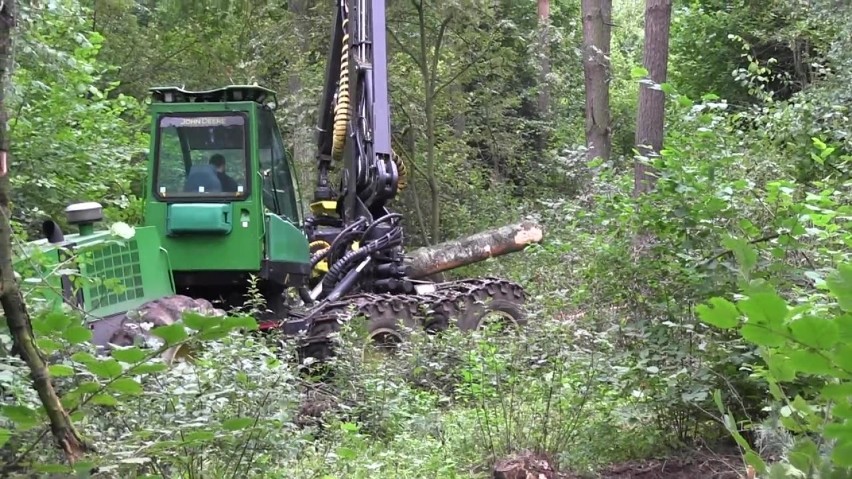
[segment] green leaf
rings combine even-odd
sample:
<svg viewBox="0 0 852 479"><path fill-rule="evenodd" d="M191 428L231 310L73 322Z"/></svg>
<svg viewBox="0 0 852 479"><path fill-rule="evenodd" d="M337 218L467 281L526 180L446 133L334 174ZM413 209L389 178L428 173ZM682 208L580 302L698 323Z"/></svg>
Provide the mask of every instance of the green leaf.
<svg viewBox="0 0 852 479"><path fill-rule="evenodd" d="M832 409L832 414L835 418L852 419L852 404L849 404L848 399L834 405Z"/></svg>
<svg viewBox="0 0 852 479"><path fill-rule="evenodd" d="M197 338L204 341L208 341L221 339L225 337L230 333L230 329L222 325L219 325L208 329L202 332L198 333Z"/></svg>
<svg viewBox="0 0 852 479"><path fill-rule="evenodd" d="M789 352L790 361L792 366L799 371L810 374L817 374L832 375L835 373L835 369L827 358L817 353L806 350L797 350Z"/></svg>
<svg viewBox="0 0 852 479"><path fill-rule="evenodd" d="M781 331L784 321L788 315L789 309L786 302L776 293L772 291L766 291L758 293L752 294L749 298L738 303L740 310L747 315L750 323L756 323L767 327L771 330L778 332Z"/></svg>
<svg viewBox="0 0 852 479"><path fill-rule="evenodd" d="M685 96L679 96L677 99L678 104L682 107L686 108L690 108L694 106L694 103L689 97Z"/></svg>
<svg viewBox="0 0 852 479"><path fill-rule="evenodd" d="M125 394L136 395L142 394L143 389L140 383L133 379L124 377L117 379L108 386L109 389Z"/></svg>
<svg viewBox="0 0 852 479"><path fill-rule="evenodd" d="M820 393L823 398L837 402L842 401L848 401L852 396L852 382L848 382L828 384L821 389Z"/></svg>
<svg viewBox="0 0 852 479"><path fill-rule="evenodd" d="M156 327L151 330L151 334L152 334L165 340L168 345L173 345L182 341L188 337L185 327L182 323L176 323L169 325Z"/></svg>
<svg viewBox="0 0 852 479"><path fill-rule="evenodd" d="M62 332L71 322L71 318L66 313L53 311L46 314L43 320L43 324L47 327L49 332Z"/></svg>
<svg viewBox="0 0 852 479"><path fill-rule="evenodd" d="M71 467L63 464L55 463L38 463L31 466L36 470L40 472L52 474L66 474L72 471Z"/></svg>
<svg viewBox="0 0 852 479"><path fill-rule="evenodd" d="M28 429L34 426L38 423L38 415L35 410L23 405L5 405L0 408L0 413L20 427L24 429Z"/></svg>
<svg viewBox="0 0 852 479"><path fill-rule="evenodd" d="M77 344L82 343L88 341L92 338L93 333L90 329L79 325L75 325L70 327L63 333L63 337L72 344Z"/></svg>
<svg viewBox="0 0 852 479"><path fill-rule="evenodd" d="M336 452L339 457L343 459L348 460L354 459L358 457L357 451L351 448L347 447L339 447Z"/></svg>
<svg viewBox="0 0 852 479"><path fill-rule="evenodd" d="M228 419L222 423L222 426L225 430L232 431L243 429L251 425L254 421L254 419L249 417L242 417L238 418L234 418Z"/></svg>
<svg viewBox="0 0 852 479"><path fill-rule="evenodd" d="M841 423L835 423L826 424L824 430L824 434L826 438L837 440L840 443L852 444L852 423L847 422Z"/></svg>
<svg viewBox="0 0 852 479"><path fill-rule="evenodd" d="M11 437L12 435L11 431L5 428L0 428L0 448L2 448L8 441Z"/></svg>
<svg viewBox="0 0 852 479"><path fill-rule="evenodd" d="M644 78L648 76L649 74L648 70L642 66L635 66L631 68L631 79L636 80Z"/></svg>
<svg viewBox="0 0 852 479"><path fill-rule="evenodd" d="M214 432L208 431L194 431L184 434L182 442L186 443L195 442L200 442L212 440L215 436Z"/></svg>
<svg viewBox="0 0 852 479"><path fill-rule="evenodd" d="M36 344L38 349L48 354L50 354L60 349L61 345L57 342L49 338L41 337L36 340Z"/></svg>
<svg viewBox="0 0 852 479"><path fill-rule="evenodd" d="M839 342L852 342L852 314L845 314L835 318L835 323L839 330L838 337Z"/></svg>
<svg viewBox="0 0 852 479"><path fill-rule="evenodd" d="M720 389L716 389L713 394L713 398L718 410L721 414L725 414L725 409L723 403Z"/></svg>
<svg viewBox="0 0 852 479"><path fill-rule="evenodd" d="M739 322L739 312L734 304L724 298L718 297L714 297L708 301L712 307L703 304L696 307L696 311L700 319L704 322L722 329L727 329L735 327Z"/></svg>
<svg viewBox="0 0 852 479"><path fill-rule="evenodd" d="M772 347L776 347L783 346L786 342L785 337L765 327L751 324L744 324L741 329L740 332L743 338L748 341L759 346Z"/></svg>
<svg viewBox="0 0 852 479"><path fill-rule="evenodd" d="M827 350L833 347L838 340L839 330L838 326L833 320L814 317L806 317L793 321L790 325L790 330L793 338L797 341L807 346L817 349Z"/></svg>
<svg viewBox="0 0 852 479"><path fill-rule="evenodd" d="M55 377L69 377L74 375L74 370L72 367L62 364L49 365L48 370L51 375Z"/></svg>
<svg viewBox="0 0 852 479"><path fill-rule="evenodd" d="M87 352L80 351L71 355L71 359L82 364L86 365L98 362L98 359L91 354Z"/></svg>
<svg viewBox="0 0 852 479"><path fill-rule="evenodd" d="M149 363L143 364L133 367L131 371L132 374L150 374L164 371L168 369L167 365L163 363Z"/></svg>
<svg viewBox="0 0 852 479"><path fill-rule="evenodd" d="M832 460L835 465L842 467L852 467L852 443L847 442L835 446L832 452Z"/></svg>
<svg viewBox="0 0 852 479"><path fill-rule="evenodd" d="M227 328L232 329L244 329L250 331L256 330L258 327L258 323L253 317L249 316L240 316L238 317L226 317L223 322L223 325Z"/></svg>
<svg viewBox="0 0 852 479"><path fill-rule="evenodd" d="M831 273L826 279L826 284L830 292L836 297L841 308L847 312L852 312L852 263L847 263L839 266L837 270Z"/></svg>
<svg viewBox="0 0 852 479"><path fill-rule="evenodd" d="M842 344L836 347L834 357L834 363L846 373L848 374L852 374L852 345L848 344Z"/></svg>
<svg viewBox="0 0 852 479"><path fill-rule="evenodd" d="M68 394L74 394L93 393L99 390L101 386L97 382L89 381L83 381L74 389Z"/></svg>
<svg viewBox="0 0 852 479"><path fill-rule="evenodd" d="M748 450L744 456L746 463L754 467L757 472L761 474L765 474L767 470L766 464L765 463L760 456L753 451Z"/></svg>
<svg viewBox="0 0 852 479"><path fill-rule="evenodd" d="M132 347L112 350L111 355L113 358L119 361L130 364L134 364L143 360L149 355L138 347Z"/></svg>
<svg viewBox="0 0 852 479"><path fill-rule="evenodd" d="M104 378L111 379L120 375L123 371L122 366L114 359L110 358L105 360L99 360L86 364L89 371L97 376Z"/></svg>
<svg viewBox="0 0 852 479"><path fill-rule="evenodd" d="M785 382L794 380L796 376L796 369L791 362L789 357L776 353L768 352L763 356L770 372L777 381Z"/></svg>
<svg viewBox="0 0 852 479"><path fill-rule="evenodd" d="M92 397L91 403L98 405L107 406L114 406L118 405L118 401L112 396L104 393L100 393Z"/></svg>
<svg viewBox="0 0 852 479"><path fill-rule="evenodd" d="M184 324L189 327L197 331L203 331L221 324L221 318L204 316L197 313L187 311L183 313L182 318Z"/></svg>
<svg viewBox="0 0 852 479"><path fill-rule="evenodd" d="M730 237L723 240L723 245L733 253L737 260L742 270L746 275L753 270L757 262L757 254L753 247L744 239L740 238L732 238Z"/></svg>

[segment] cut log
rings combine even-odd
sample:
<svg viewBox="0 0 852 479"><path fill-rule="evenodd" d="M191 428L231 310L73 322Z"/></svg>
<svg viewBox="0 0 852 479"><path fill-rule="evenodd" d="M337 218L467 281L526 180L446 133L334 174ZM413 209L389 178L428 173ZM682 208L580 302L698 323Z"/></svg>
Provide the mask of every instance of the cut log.
<svg viewBox="0 0 852 479"><path fill-rule="evenodd" d="M409 253L407 264L409 277L413 279L423 278L435 274L522 250L528 245L540 242L543 237L543 230L540 225L532 221L523 222L485 231L463 238L446 242L433 246L421 248Z"/></svg>

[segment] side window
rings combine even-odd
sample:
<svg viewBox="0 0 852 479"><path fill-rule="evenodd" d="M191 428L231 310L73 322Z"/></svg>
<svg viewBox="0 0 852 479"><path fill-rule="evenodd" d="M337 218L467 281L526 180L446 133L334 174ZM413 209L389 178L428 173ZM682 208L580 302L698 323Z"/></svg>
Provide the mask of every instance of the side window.
<svg viewBox="0 0 852 479"><path fill-rule="evenodd" d="M259 114L260 119L259 126L259 150L261 170L263 177L263 195L264 205L271 210L297 224L301 222L289 158L287 156L271 111L262 109Z"/></svg>
<svg viewBox="0 0 852 479"><path fill-rule="evenodd" d="M160 138L158 164L158 191L175 192L182 191L186 175L188 174L189 166L185 161L182 147L178 134L178 130L174 128L169 128L160 130Z"/></svg>

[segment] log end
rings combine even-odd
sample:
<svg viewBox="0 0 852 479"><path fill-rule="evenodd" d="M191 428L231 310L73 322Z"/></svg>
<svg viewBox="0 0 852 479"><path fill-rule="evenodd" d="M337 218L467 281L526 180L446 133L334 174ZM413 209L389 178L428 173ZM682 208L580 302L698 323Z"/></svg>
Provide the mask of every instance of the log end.
<svg viewBox="0 0 852 479"><path fill-rule="evenodd" d="M542 242L543 237L543 230L540 225L531 221L525 221L520 226L514 237L514 240L517 245L525 245Z"/></svg>

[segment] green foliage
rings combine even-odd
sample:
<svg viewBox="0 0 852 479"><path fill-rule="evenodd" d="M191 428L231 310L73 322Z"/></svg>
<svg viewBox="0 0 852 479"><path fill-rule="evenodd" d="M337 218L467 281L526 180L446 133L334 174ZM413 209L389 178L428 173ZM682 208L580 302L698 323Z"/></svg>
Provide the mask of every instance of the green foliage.
<svg viewBox="0 0 852 479"><path fill-rule="evenodd" d="M726 424L737 441L747 452L746 460L758 470L774 478L795 477L846 477L852 470L849 453L852 449L852 431L848 422L852 395L852 349L847 341L852 337L852 302L852 263L842 263L827 278L824 284L827 294L810 296L792 305L762 283L748 283L744 297L734 304L721 298L712 298L713 302L726 305L724 310L705 308L701 310L702 320L717 327L737 330L744 339L757 346L764 364L755 369L754 376L767 382L780 414L780 425L795 438L784 461L769 466L753 450L734 425L732 413L719 405ZM807 380L809 387L797 393L795 385L803 379Z"/></svg>
<svg viewBox="0 0 852 479"><path fill-rule="evenodd" d="M13 157L12 188L16 220L29 227L49 216L64 224L63 210L69 202L95 200L102 202L113 219L137 219L135 208L138 192L133 188L145 169L135 156L147 146L146 141L141 104L136 98L113 93L118 83L111 79L112 68L99 60L99 52L104 40L102 35L89 29L84 10L74 2L52 2L50 6L22 5L20 16L21 28L16 50L16 65L12 79L13 86L7 107L11 113L9 124Z"/></svg>

